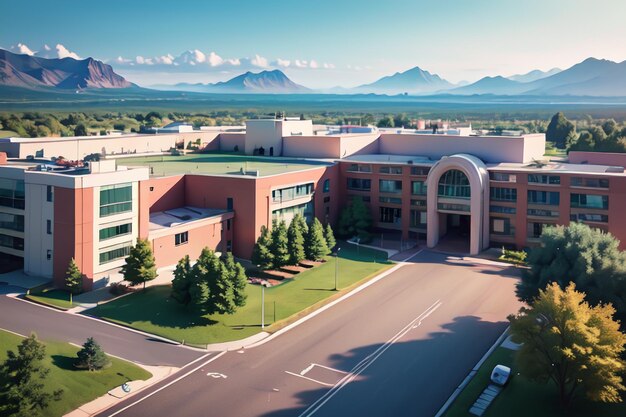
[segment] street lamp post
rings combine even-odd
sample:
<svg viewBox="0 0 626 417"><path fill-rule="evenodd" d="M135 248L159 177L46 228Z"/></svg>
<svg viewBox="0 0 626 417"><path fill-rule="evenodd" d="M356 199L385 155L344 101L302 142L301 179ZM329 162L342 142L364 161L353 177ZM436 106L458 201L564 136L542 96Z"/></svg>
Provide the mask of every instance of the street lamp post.
<svg viewBox="0 0 626 417"><path fill-rule="evenodd" d="M264 304L264 295L265 285L263 284L261 284L262 292L262 303L261 326L263 330L264 328L264 309L265 311Z"/></svg>
<svg viewBox="0 0 626 417"><path fill-rule="evenodd" d="M335 264L335 283L334 290L337 291L338 289L338 277L339 259L339 255L341 248L337 248L336 254L335 257L336 257Z"/></svg>

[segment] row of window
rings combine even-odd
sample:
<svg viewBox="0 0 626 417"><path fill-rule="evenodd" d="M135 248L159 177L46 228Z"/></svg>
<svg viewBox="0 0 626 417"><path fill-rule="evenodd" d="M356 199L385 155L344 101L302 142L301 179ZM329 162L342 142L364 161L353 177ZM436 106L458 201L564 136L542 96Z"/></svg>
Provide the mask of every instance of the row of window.
<svg viewBox="0 0 626 417"><path fill-rule="evenodd" d="M12 236L10 235L0 234L0 246L3 247L23 251L24 249L24 239L19 237Z"/></svg>
<svg viewBox="0 0 626 417"><path fill-rule="evenodd" d="M127 235L132 233L132 223L123 224L107 227L99 230L99 240L101 241L109 239L120 236Z"/></svg>
<svg viewBox="0 0 626 417"><path fill-rule="evenodd" d="M24 230L24 215L19 215L7 213L0 212L0 228L6 229L23 232Z"/></svg>
<svg viewBox="0 0 626 417"><path fill-rule="evenodd" d="M281 189L273 190L272 193L272 198L273 202L278 203L282 202L289 201L299 198L309 196L313 193L313 183L307 183Z"/></svg>
<svg viewBox="0 0 626 417"><path fill-rule="evenodd" d="M380 166L379 169L379 173L383 174L387 174L400 175L403 173L403 166ZM372 173L372 166L368 164L350 164L347 170L349 172L353 172ZM430 168L426 167L413 166L411 169L411 175L415 175L424 176L428 175Z"/></svg>
<svg viewBox="0 0 626 417"><path fill-rule="evenodd" d="M119 259L127 257L130 254L131 246L127 244L126 246L120 246L112 248L107 248L102 252L100 252L99 257L99 264L101 265L107 263L112 262Z"/></svg>
<svg viewBox="0 0 626 417"><path fill-rule="evenodd" d="M576 187L599 188L609 188L609 180L605 178L572 177L571 177L571 186ZM559 185L561 184L561 177L557 175L535 174L528 174L527 178L528 184L536 184ZM490 178L492 181L503 182L510 182L515 183L517 179L517 175L508 173L496 172L490 172Z"/></svg>
<svg viewBox="0 0 626 417"><path fill-rule="evenodd" d="M132 184L127 184L121 184L105 186L101 187L100 192L100 216L104 217L120 213L132 211Z"/></svg>
<svg viewBox="0 0 626 417"><path fill-rule="evenodd" d="M3 178L0 178L0 206L21 209L25 209L25 189L23 180L15 180Z"/></svg>

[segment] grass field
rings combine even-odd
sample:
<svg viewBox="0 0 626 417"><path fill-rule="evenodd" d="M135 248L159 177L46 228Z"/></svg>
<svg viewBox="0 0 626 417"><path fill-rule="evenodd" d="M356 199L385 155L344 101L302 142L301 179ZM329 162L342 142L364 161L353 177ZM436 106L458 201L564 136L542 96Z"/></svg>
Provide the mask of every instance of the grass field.
<svg viewBox="0 0 626 417"><path fill-rule="evenodd" d="M69 292L64 290L48 288L43 289L31 291L29 295L26 296L26 298L36 302L65 310L69 309L78 305L78 303L70 304L69 299Z"/></svg>
<svg viewBox="0 0 626 417"><path fill-rule="evenodd" d="M17 133L9 130L0 130L0 138L10 137L17 136Z"/></svg>
<svg viewBox="0 0 626 417"><path fill-rule="evenodd" d="M51 391L62 389L63 393L60 401L51 403L49 407L42 414L47 417L54 417L61 416L78 407L105 394L110 390L128 381L135 380L145 380L151 377L150 373L135 365L119 359L111 358L112 364L109 368L99 371L76 370L73 366L76 354L79 349L67 343L49 341L45 341L47 358L43 361L51 369L45 381L46 389ZM0 360L4 361L7 356L7 350L15 351L22 338L16 335L0 330Z"/></svg>
<svg viewBox="0 0 626 417"><path fill-rule="evenodd" d="M87 311L86 313L97 316L138 329L189 344L200 345L241 339L257 333L261 331L261 298L262 286L248 285L247 290L248 298L245 306L232 315L209 315L203 316L189 312L170 297L170 285L152 287ZM274 331L285 324L284 320L298 314L303 314L318 303L344 292L357 283L382 271L393 264L386 262L386 253L361 247L357 254L355 246L344 244L339 261L339 287L342 291L334 292L335 258L330 257L326 263L297 275L294 279L277 286L265 289L265 325L272 325L265 330Z"/></svg>
<svg viewBox="0 0 626 417"><path fill-rule="evenodd" d="M500 347L496 349L480 368L477 374L458 397L445 415L445 417L474 417L469 412L470 407L489 383L491 370L499 363L512 367L514 377L483 415L483 417L498 417L502 416L515 417L619 417L626 416L626 407L624 403L616 404L593 403L581 397L577 399L569 410L563 410L559 407L556 387L552 384L538 384L518 375L513 364L514 351Z"/></svg>
<svg viewBox="0 0 626 417"><path fill-rule="evenodd" d="M245 171L259 171L260 176L265 176L329 165L322 162L317 162L275 157L271 158L255 157L240 155L216 154L193 154L191 155L126 158L120 161L126 165L151 167L153 175L165 175L186 173L209 174L240 174L241 168Z"/></svg>

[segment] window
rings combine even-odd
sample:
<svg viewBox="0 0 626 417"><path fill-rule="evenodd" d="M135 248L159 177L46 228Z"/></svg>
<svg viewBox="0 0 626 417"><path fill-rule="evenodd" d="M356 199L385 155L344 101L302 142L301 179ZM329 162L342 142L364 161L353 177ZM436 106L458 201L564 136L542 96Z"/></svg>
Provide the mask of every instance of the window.
<svg viewBox="0 0 626 417"><path fill-rule="evenodd" d="M348 178L347 179L347 188L352 190L369 191L370 191L371 187L371 181L370 179Z"/></svg>
<svg viewBox="0 0 626 417"><path fill-rule="evenodd" d="M227 231L230 231L231 229L231 219L227 219L226 226Z"/></svg>
<svg viewBox="0 0 626 417"><path fill-rule="evenodd" d="M4 178L0 178L0 206L10 207L23 210L25 206L25 195L24 180L13 180Z"/></svg>
<svg viewBox="0 0 626 417"><path fill-rule="evenodd" d="M490 194L491 200L498 201L506 201L517 202L517 189L513 188L506 188L492 187L490 190Z"/></svg>
<svg viewBox="0 0 626 417"><path fill-rule="evenodd" d="M125 244L106 248L99 254L99 263L100 265L114 261L120 259L127 257L130 253L131 247L129 242Z"/></svg>
<svg viewBox="0 0 626 417"><path fill-rule="evenodd" d="M470 206L468 205L460 204L442 203L438 203L438 210L456 211L469 212L470 212Z"/></svg>
<svg viewBox="0 0 626 417"><path fill-rule="evenodd" d="M295 199L308 196L313 193L313 183L304 184L285 188L272 191L272 196L273 202L277 203L294 200Z"/></svg>
<svg viewBox="0 0 626 417"><path fill-rule="evenodd" d="M306 203L284 208L279 209L272 211L272 220L278 220L276 221L284 220L288 225L295 215L299 214L304 217L307 222L313 221L314 207L313 201L311 201Z"/></svg>
<svg viewBox="0 0 626 417"><path fill-rule="evenodd" d="M514 207L510 207L494 205L490 205L490 212L494 213L511 214L516 214L516 208Z"/></svg>
<svg viewBox="0 0 626 417"><path fill-rule="evenodd" d="M379 192L384 193L401 193L402 189L402 181L398 180L379 180Z"/></svg>
<svg viewBox="0 0 626 417"><path fill-rule="evenodd" d="M379 221L382 223L401 224L401 209L399 208L384 207L380 207L380 214Z"/></svg>
<svg viewBox="0 0 626 417"><path fill-rule="evenodd" d="M12 249L23 251L24 249L24 239L22 238L12 236L3 234L0 234L0 246Z"/></svg>
<svg viewBox="0 0 626 417"><path fill-rule="evenodd" d="M462 171L452 169L444 173L439 180L438 189L438 195L441 197L458 198L469 199L471 195L471 190L468 178Z"/></svg>
<svg viewBox="0 0 626 417"><path fill-rule="evenodd" d="M49 202L53 202L53 187L49 185L47 185L46 188L46 201Z"/></svg>
<svg viewBox="0 0 626 417"><path fill-rule="evenodd" d="M226 245L226 252L232 252L232 240L227 240Z"/></svg>
<svg viewBox="0 0 626 417"><path fill-rule="evenodd" d="M558 217L559 215L559 211L546 209L528 209L527 211L527 215L530 216L553 217Z"/></svg>
<svg viewBox="0 0 626 417"><path fill-rule="evenodd" d="M330 190L330 179L325 179L323 185L323 191L324 193L328 193Z"/></svg>
<svg viewBox="0 0 626 417"><path fill-rule="evenodd" d="M331 197L330 196L326 196L325 198L324 196L323 202L325 203L329 203L331 199Z"/></svg>
<svg viewBox="0 0 626 417"><path fill-rule="evenodd" d="M490 172L490 178L492 181L503 182L511 182L515 183L516 181L516 175L514 174L495 172Z"/></svg>
<svg viewBox="0 0 626 417"><path fill-rule="evenodd" d="M48 249L46 255L47 260L51 260L52 258L52 250Z"/></svg>
<svg viewBox="0 0 626 417"><path fill-rule="evenodd" d="M6 229L23 232L24 230L24 215L20 215L0 212L0 228Z"/></svg>
<svg viewBox="0 0 626 417"><path fill-rule="evenodd" d="M51 233L52 235L52 224L51 220L46 220L46 233L50 235Z"/></svg>
<svg viewBox="0 0 626 417"><path fill-rule="evenodd" d="M527 225L527 237L530 238L537 239L535 238L540 238L542 233L543 229L548 226L552 226L554 225L550 224L535 222L529 222Z"/></svg>
<svg viewBox="0 0 626 417"><path fill-rule="evenodd" d="M490 220L490 233L496 235L511 236L515 234L515 230L510 218L503 218L492 217Z"/></svg>
<svg viewBox="0 0 626 417"><path fill-rule="evenodd" d="M371 165L361 164L352 164L348 167L347 171L350 172L360 172L371 173L372 171Z"/></svg>
<svg viewBox="0 0 626 417"><path fill-rule="evenodd" d="M116 237L130 234L132 231L132 223L127 223L108 227L99 230L99 240L101 241L109 239Z"/></svg>
<svg viewBox="0 0 626 417"><path fill-rule="evenodd" d="M397 197L388 197L382 196L380 197L379 198L379 202L382 203L398 204L402 204L402 199Z"/></svg>
<svg viewBox="0 0 626 417"><path fill-rule="evenodd" d="M103 186L100 190L100 216L104 217L120 213L132 211L132 184L116 184L118 185Z"/></svg>
<svg viewBox="0 0 626 417"><path fill-rule="evenodd" d="M412 181L411 184L411 193L414 195L427 195L427 186L425 181Z"/></svg>
<svg viewBox="0 0 626 417"><path fill-rule="evenodd" d="M379 173L384 174L390 174L401 175L402 173L402 167L383 166L379 168Z"/></svg>
<svg viewBox="0 0 626 417"><path fill-rule="evenodd" d="M149 189L151 192L154 191L154 186L150 186Z"/></svg>
<svg viewBox="0 0 626 417"><path fill-rule="evenodd" d="M581 208L604 209L608 209L608 203L609 203L607 195L600 195L578 194L574 193L570 195L570 203L572 208Z"/></svg>
<svg viewBox="0 0 626 417"><path fill-rule="evenodd" d="M411 175L418 175L427 176L430 168L428 167L411 167Z"/></svg>
<svg viewBox="0 0 626 417"><path fill-rule="evenodd" d="M527 194L528 198L528 204L556 205L559 205L560 201L560 196L559 192L553 192L532 190L528 190Z"/></svg>
<svg viewBox="0 0 626 417"><path fill-rule="evenodd" d="M570 215L570 221L593 222L608 223L608 215L604 214L586 213L576 213Z"/></svg>
<svg viewBox="0 0 626 417"><path fill-rule="evenodd" d="M188 232L183 232L175 235L175 245L177 246L188 242Z"/></svg>
<svg viewBox="0 0 626 417"><path fill-rule="evenodd" d="M231 197L227 198L227 210L233 210L233 198L229 198Z"/></svg>
<svg viewBox="0 0 626 417"><path fill-rule="evenodd" d="M422 228L425 229L426 227L427 212L423 211L415 210L411 210L410 213L410 227L418 228Z"/></svg>
<svg viewBox="0 0 626 417"><path fill-rule="evenodd" d="M602 188L609 188L609 180L607 179L592 178L580 177L571 177L571 186L574 187Z"/></svg>
<svg viewBox="0 0 626 417"><path fill-rule="evenodd" d="M426 200L411 200L411 205L416 206L422 207L426 207Z"/></svg>
<svg viewBox="0 0 626 417"><path fill-rule="evenodd" d="M560 178L560 176L548 175L532 174L528 174L528 183L544 184L553 185L558 185L561 183Z"/></svg>

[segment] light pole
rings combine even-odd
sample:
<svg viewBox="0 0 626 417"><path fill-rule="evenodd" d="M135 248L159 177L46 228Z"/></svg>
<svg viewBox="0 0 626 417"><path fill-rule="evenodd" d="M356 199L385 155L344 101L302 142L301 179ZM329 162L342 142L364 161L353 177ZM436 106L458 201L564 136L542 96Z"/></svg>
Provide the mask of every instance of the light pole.
<svg viewBox="0 0 626 417"><path fill-rule="evenodd" d="M261 322L261 326L263 330L264 328L264 296L265 284L262 283L261 285L262 291L262 307Z"/></svg>
<svg viewBox="0 0 626 417"><path fill-rule="evenodd" d="M336 257L335 264L335 283L334 290L337 291L338 289L338 277L339 259L339 255L341 248L337 248L337 250L335 256Z"/></svg>

